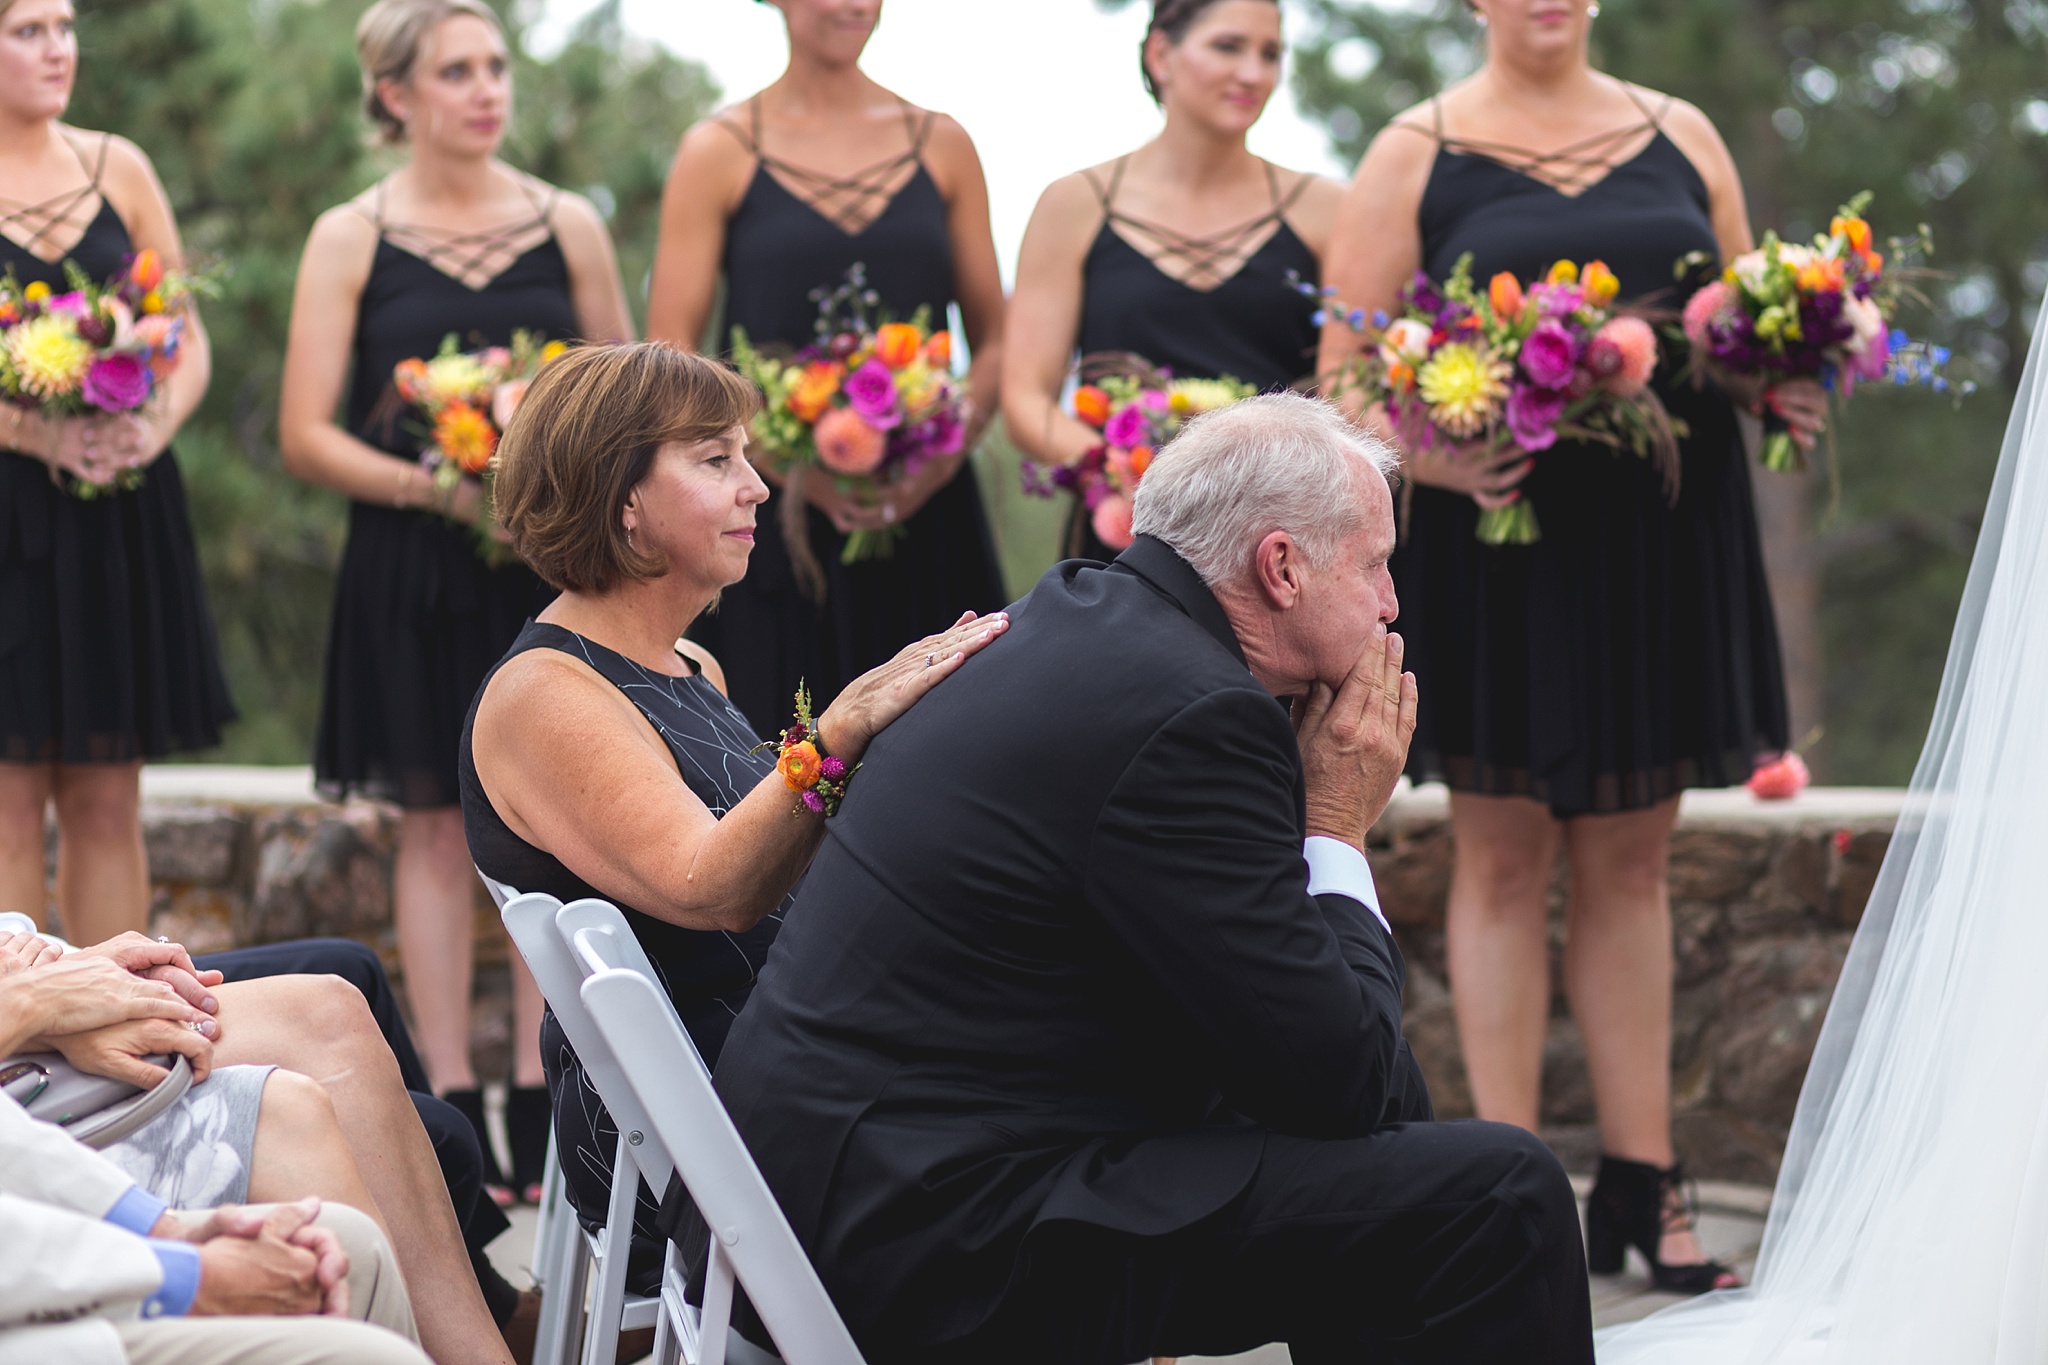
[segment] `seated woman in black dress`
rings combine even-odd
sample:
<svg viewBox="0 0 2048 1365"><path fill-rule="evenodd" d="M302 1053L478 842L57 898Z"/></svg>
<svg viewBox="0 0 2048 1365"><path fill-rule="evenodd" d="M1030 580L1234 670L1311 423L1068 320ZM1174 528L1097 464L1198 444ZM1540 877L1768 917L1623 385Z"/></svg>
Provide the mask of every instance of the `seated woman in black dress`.
<svg viewBox="0 0 2048 1365"><path fill-rule="evenodd" d="M491 879L568 900L596 895L617 903L647 950L700 1054L712 1066L778 930L783 907L822 839L825 817L800 807L753 730L725 696L718 664L681 634L747 571L766 486L745 458L746 430L759 394L725 367L664 344L572 351L549 366L531 389L499 448L498 509L516 550L562 594L528 625L483 686L464 729L460 752L461 793L470 852ZM882 667L852 680L816 720L825 752L854 764L875 734L1006 627L1007 618L964 616L950 630L912 643ZM602 1222L617 1134L550 1013L541 1032L563 1169L572 1201L587 1218ZM636 1245L653 1247L655 1208L644 1190L636 1215Z"/></svg>
<svg viewBox="0 0 2048 1365"><path fill-rule="evenodd" d="M1100 442L1100 434L1061 409L1061 393L1075 353L1132 352L1182 378L1235 378L1264 391L1285 388L1312 371L1316 348L1315 305L1289 286L1289 274L1316 281L1341 194L1339 185L1317 176L1278 168L1249 151L1245 140L1281 79L1281 7L1272 0L1156 0L1141 54L1142 79L1166 115L1161 135L1123 158L1057 180L1042 193L1023 240L1006 328L1003 407L1008 435L1023 452L1043 464L1072 464ZM1115 554L1078 515L1065 548L1095 559Z"/></svg>

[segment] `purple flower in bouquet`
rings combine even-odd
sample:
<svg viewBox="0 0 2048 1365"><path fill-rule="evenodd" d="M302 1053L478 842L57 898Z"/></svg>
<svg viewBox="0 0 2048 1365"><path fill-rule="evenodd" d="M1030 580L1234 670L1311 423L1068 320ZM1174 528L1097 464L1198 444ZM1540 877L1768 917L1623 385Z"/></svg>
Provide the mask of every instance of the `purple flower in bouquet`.
<svg viewBox="0 0 2048 1365"><path fill-rule="evenodd" d="M826 782L837 782L842 780L848 775L848 766L842 758L827 755L821 761L819 775L820 780Z"/></svg>
<svg viewBox="0 0 2048 1365"><path fill-rule="evenodd" d="M842 388L853 411L875 429L885 431L897 425L902 417L894 380L888 367L877 359L871 359L845 378Z"/></svg>
<svg viewBox="0 0 2048 1365"><path fill-rule="evenodd" d="M824 814L826 809L824 799L814 790L806 790L801 793L800 799L803 805L810 811L817 814Z"/></svg>
<svg viewBox="0 0 2048 1365"><path fill-rule="evenodd" d="M1531 452L1547 449L1557 441L1556 424L1563 414L1566 398L1562 392L1519 383L1514 387L1506 406L1506 421L1511 434L1522 449Z"/></svg>
<svg viewBox="0 0 2048 1365"><path fill-rule="evenodd" d="M1418 271L1405 292L1407 300L1419 311L1432 315L1438 314L1444 308L1444 300L1434 284L1425 273Z"/></svg>
<svg viewBox="0 0 2048 1365"><path fill-rule="evenodd" d="M1137 404L1131 404L1121 409L1110 418L1104 429L1104 439L1109 444L1127 449L1151 441L1151 425L1146 410Z"/></svg>
<svg viewBox="0 0 2048 1365"><path fill-rule="evenodd" d="M1539 313L1546 318L1559 318L1567 316L1585 305L1585 293L1579 285L1573 284L1543 282L1530 286L1529 296L1536 301Z"/></svg>
<svg viewBox="0 0 2048 1365"><path fill-rule="evenodd" d="M964 443L965 432L956 410L945 406L919 425L920 446L926 455L949 456L959 451Z"/></svg>
<svg viewBox="0 0 2048 1365"><path fill-rule="evenodd" d="M66 314L82 320L88 317L91 311L84 294L78 291L72 291L59 295L55 295L45 300L42 306L45 312Z"/></svg>
<svg viewBox="0 0 2048 1365"><path fill-rule="evenodd" d="M1576 362L1576 345L1569 331L1555 319L1546 319L1533 330L1523 343L1519 359L1524 372L1534 384L1543 389L1562 389L1570 382Z"/></svg>
<svg viewBox="0 0 2048 1365"><path fill-rule="evenodd" d="M150 396L152 379L149 367L141 358L127 353L113 353L99 356L86 371L82 387L82 397L88 404L110 413L128 412L141 406Z"/></svg>

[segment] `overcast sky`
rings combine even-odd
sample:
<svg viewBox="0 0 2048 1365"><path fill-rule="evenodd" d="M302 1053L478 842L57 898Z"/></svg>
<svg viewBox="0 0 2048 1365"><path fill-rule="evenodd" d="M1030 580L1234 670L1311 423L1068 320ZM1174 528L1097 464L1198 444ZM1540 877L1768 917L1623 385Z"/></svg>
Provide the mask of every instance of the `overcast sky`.
<svg viewBox="0 0 2048 1365"><path fill-rule="evenodd" d="M990 182L995 239L1007 281L1029 212L1043 187L1058 176L1134 148L1156 132L1160 116L1141 87L1136 56L1150 6L1140 1L1106 16L1089 0L887 0L882 21L867 51L864 67L879 81L919 104L954 115L975 139ZM755 0L624 0L628 28L708 67L729 100L749 94L778 76L787 56L780 14ZM1322 130L1300 117L1284 84L1249 139L1255 151L1283 165L1345 176L1350 168L1335 161ZM597 0L547 0L544 25L533 34L540 48Z"/></svg>

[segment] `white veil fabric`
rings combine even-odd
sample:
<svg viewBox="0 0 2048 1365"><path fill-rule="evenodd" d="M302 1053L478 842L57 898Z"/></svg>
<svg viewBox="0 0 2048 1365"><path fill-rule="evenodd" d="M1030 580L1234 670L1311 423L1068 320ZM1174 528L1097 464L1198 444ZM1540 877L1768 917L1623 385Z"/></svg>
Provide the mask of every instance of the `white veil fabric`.
<svg viewBox="0 0 2048 1365"><path fill-rule="evenodd" d="M2048 1359L2048 354L2048 306L2043 309L2022 376L1954 633L1935 713L1902 819L1850 952L1803 1089L1751 1288L1706 1296L1598 1335L1599 1365L2039 1365Z"/></svg>

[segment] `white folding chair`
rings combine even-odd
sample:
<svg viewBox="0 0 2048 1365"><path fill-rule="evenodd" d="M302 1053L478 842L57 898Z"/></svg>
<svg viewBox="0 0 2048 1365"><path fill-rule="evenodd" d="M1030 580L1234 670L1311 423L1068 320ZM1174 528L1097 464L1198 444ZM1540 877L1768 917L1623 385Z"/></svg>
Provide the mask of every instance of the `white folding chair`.
<svg viewBox="0 0 2048 1365"><path fill-rule="evenodd" d="M534 1359L536 1365L615 1365L620 1332L655 1327L658 1347L662 1345L661 1299L626 1292L634 1202L642 1173L658 1192L669 1178L664 1163L648 1161L620 1141L613 1161L611 1196L603 1229L586 1234L568 1200L556 1150L551 1140L545 1192L536 1239L533 1275L544 1291ZM563 908L556 898L538 893L519 895L484 878L495 899L502 888L510 898L499 903L504 923L591 1081L622 1132L646 1130L632 1094L580 1002L582 974L555 917ZM576 1346L576 1327L587 1293L590 1299L580 1354ZM653 976L636 939L640 966Z"/></svg>
<svg viewBox="0 0 2048 1365"><path fill-rule="evenodd" d="M735 1282L742 1285L788 1365L865 1365L862 1356L711 1084L710 1074L658 984L631 965L640 948L616 907L584 900L564 909L558 921L570 930L583 980L580 999L649 1126L626 1134L639 1161L677 1170L711 1233L702 1313L692 1313L681 1299L681 1274L672 1253L663 1281L664 1304L684 1327L695 1318L695 1353L685 1353L691 1365L721 1365L760 1355L729 1330Z"/></svg>

